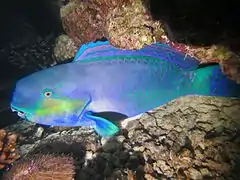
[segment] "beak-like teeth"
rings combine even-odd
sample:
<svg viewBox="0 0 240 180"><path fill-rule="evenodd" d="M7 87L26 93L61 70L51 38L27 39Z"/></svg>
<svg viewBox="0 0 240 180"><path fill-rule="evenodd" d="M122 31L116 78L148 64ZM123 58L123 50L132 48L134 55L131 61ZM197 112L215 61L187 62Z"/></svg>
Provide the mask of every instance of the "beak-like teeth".
<svg viewBox="0 0 240 180"><path fill-rule="evenodd" d="M11 107L12 112L18 111L16 110L15 109Z"/></svg>
<svg viewBox="0 0 240 180"><path fill-rule="evenodd" d="M17 115L22 118L26 117L25 116L25 113L20 111L17 109L11 106L12 113L13 112L17 112Z"/></svg>
<svg viewBox="0 0 240 180"><path fill-rule="evenodd" d="M19 117L24 118L25 116L25 114L21 112L18 111L17 114Z"/></svg>

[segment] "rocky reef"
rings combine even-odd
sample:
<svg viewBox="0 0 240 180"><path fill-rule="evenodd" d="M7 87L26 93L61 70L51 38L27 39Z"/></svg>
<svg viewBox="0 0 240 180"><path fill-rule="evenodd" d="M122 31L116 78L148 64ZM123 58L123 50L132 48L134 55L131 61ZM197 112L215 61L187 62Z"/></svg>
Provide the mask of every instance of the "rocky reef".
<svg viewBox="0 0 240 180"><path fill-rule="evenodd" d="M240 83L239 75L240 71L239 68L240 60L238 53L232 51L229 46L225 46L224 44L218 43L210 45L193 45L171 40L171 29L168 28L165 21L156 20L152 17L149 6L151 1L147 0L126 0L109 2L105 0L93 1L72 1L61 9L61 16L64 30L69 36L69 37L73 39L77 46L92 41L105 38L109 40L111 44L117 47L125 49L139 49L146 45L156 42L160 42L168 44L178 50L196 58L202 63L220 63L224 72L231 78L239 83Z"/></svg>
<svg viewBox="0 0 240 180"><path fill-rule="evenodd" d="M4 169L5 168L7 169L9 165L15 161L20 158L20 156L16 151L16 147L17 135L13 133L7 131L3 129L0 129L0 169Z"/></svg>
<svg viewBox="0 0 240 180"><path fill-rule="evenodd" d="M78 180L91 179L123 180L186 179L239 179L240 175L238 171L240 163L240 138L239 134L240 124L239 117L240 101L235 99L210 97L193 96L180 98L143 115L138 119L130 122L122 128L121 132L114 137L107 139L103 139L96 135L92 129L84 128L49 127L38 125L25 121L17 121L17 116L1 116L1 120L15 119L17 122L4 128L2 132L13 132L18 135L10 149L6 147L3 154L11 152L15 155L13 159L7 159L4 155L0 156L0 165L5 168L3 179L34 179L43 180L51 178L58 179L74 179ZM137 49L157 41L168 44L182 52L195 57L202 63L220 63L224 72L230 77L240 83L239 74L239 57L237 52L220 43L216 43L208 45L193 45L171 39L171 29L167 28L165 21L154 19L150 13L148 1L132 0L88 0L71 0L63 3L59 8L64 31L57 35L50 33L44 36L39 34L33 26L26 24L16 27L22 27L25 35L20 35L13 41L0 49L0 57L19 69L29 70L33 71L66 62L72 58L81 44L99 39L107 39L116 47L127 49ZM1 104L0 109L7 109L8 99L4 102L5 92L11 91L10 84L8 88L3 78L4 85L0 86ZM7 162L8 166L2 165L1 161ZM16 79L11 80L15 83Z"/></svg>
<svg viewBox="0 0 240 180"><path fill-rule="evenodd" d="M18 150L21 156L30 158L35 154L54 154L55 158L66 156L65 158L72 157L74 160L74 168L69 164L69 168L61 169L63 177L66 173L75 174L75 179L87 180L88 179L112 179L134 180L145 179L149 180L158 179L235 179L239 178L238 169L240 153L239 139L239 117L240 101L226 98L204 97L197 96L195 97L186 97L180 98L164 106L155 109L145 114L137 120L128 122L127 126L123 127L120 133L114 137L106 139L101 139L94 133L92 129L84 128L50 128L38 126L25 121L21 121L16 124L7 128L9 130L18 132L20 136L18 143ZM18 174L22 174L28 167L32 167L31 163L19 169L20 164L27 161L24 159L16 163L8 173L12 174L18 169ZM39 164L45 164L40 173L47 174L49 171L60 172L49 165L50 160L46 160Z"/></svg>
<svg viewBox="0 0 240 180"><path fill-rule="evenodd" d="M3 179L10 180L31 180L35 179L44 180L50 179L67 180L73 180L75 173L74 161L72 157L62 156L51 155L35 154L24 159L24 158L15 165L14 166L9 172L4 175Z"/></svg>
<svg viewBox="0 0 240 180"><path fill-rule="evenodd" d="M202 63L220 63L224 73L240 84L239 73L240 73L239 66L239 50L235 48L234 50L223 41L221 44L220 40L213 44L205 44L201 45L182 42L173 37L173 33L166 20L157 19L153 17L150 10L151 0L123 0L119 1L97 0L86 1L84 0L73 0L71 1L64 1L59 7L59 17L63 27L64 32L49 34L45 36L39 36L36 28L28 24L22 19L17 21L24 21L17 27L24 34L16 38L17 42L10 43L7 48L0 48L1 55L14 65L22 67L28 67L28 69L39 69L60 63L67 59L71 59L81 44L102 39L108 39L113 46L125 49L139 49L145 45L153 43L157 41L167 44L188 55L196 58ZM56 11L54 7L50 3L48 7L52 13ZM66 46L69 48L64 48Z"/></svg>

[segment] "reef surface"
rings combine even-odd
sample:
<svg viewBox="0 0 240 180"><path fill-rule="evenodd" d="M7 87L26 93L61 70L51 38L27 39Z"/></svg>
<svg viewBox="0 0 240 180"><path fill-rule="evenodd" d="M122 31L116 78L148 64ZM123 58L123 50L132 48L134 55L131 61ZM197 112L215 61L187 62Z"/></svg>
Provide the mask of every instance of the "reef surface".
<svg viewBox="0 0 240 180"><path fill-rule="evenodd" d="M10 164L5 170L3 178L16 178L20 180L28 177L38 177L45 173L47 178L61 179L67 176L75 180L94 179L107 179L138 180L145 179L149 180L162 179L239 179L240 175L238 171L240 163L240 138L239 134L240 124L239 112L240 108L240 100L225 98L194 96L182 97L143 115L139 119L129 122L116 137L108 139L101 139L91 129L85 128L47 127L19 120L8 108L11 91L17 79L34 71L61 63L69 62L81 44L104 37L117 47L132 49L140 48L144 43L151 43L156 40L167 43L179 50L197 58L203 63L214 62L221 63L224 71L237 82L239 77L239 59L237 53L230 51L228 47L218 44L214 44L207 46L188 45L170 40L167 28L163 26L163 22L152 19L144 3L140 1L113 1L103 0L93 1L72 1L64 3L60 8L61 21L66 31L57 34L51 33L41 36L32 25L27 23L21 23L23 19L18 19L19 24L15 24L16 28L23 29L24 35L20 34L6 45L0 47L1 64L6 61L11 70L0 77L2 82L6 82L0 87L1 103L0 119L4 122L4 130L19 135L13 150L22 158ZM65 168L51 165L53 161L66 162ZM42 166L39 157L46 158L46 166ZM129 10L134 7L138 7L136 12ZM57 176L61 170L63 177Z"/></svg>

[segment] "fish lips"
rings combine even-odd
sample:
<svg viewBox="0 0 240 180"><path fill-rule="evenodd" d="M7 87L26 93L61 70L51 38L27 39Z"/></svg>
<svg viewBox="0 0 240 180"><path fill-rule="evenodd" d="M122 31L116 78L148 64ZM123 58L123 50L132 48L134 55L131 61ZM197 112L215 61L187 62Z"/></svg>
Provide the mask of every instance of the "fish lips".
<svg viewBox="0 0 240 180"><path fill-rule="evenodd" d="M12 112L17 112L17 115L22 118L25 119L26 118L26 114L28 114L22 110L22 109L17 107L12 104L11 103L11 108Z"/></svg>

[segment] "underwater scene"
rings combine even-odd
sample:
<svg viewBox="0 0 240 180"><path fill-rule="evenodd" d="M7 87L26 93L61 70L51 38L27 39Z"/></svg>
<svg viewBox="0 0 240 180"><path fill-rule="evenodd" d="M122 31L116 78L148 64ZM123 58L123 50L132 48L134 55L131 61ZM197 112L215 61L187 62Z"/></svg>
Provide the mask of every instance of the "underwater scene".
<svg viewBox="0 0 240 180"><path fill-rule="evenodd" d="M240 174L240 29L238 25L239 9L234 2L216 2L160 0L49 0L23 1L10 0L0 7L1 26L0 31L0 174L0 180L240 180Z"/></svg>

